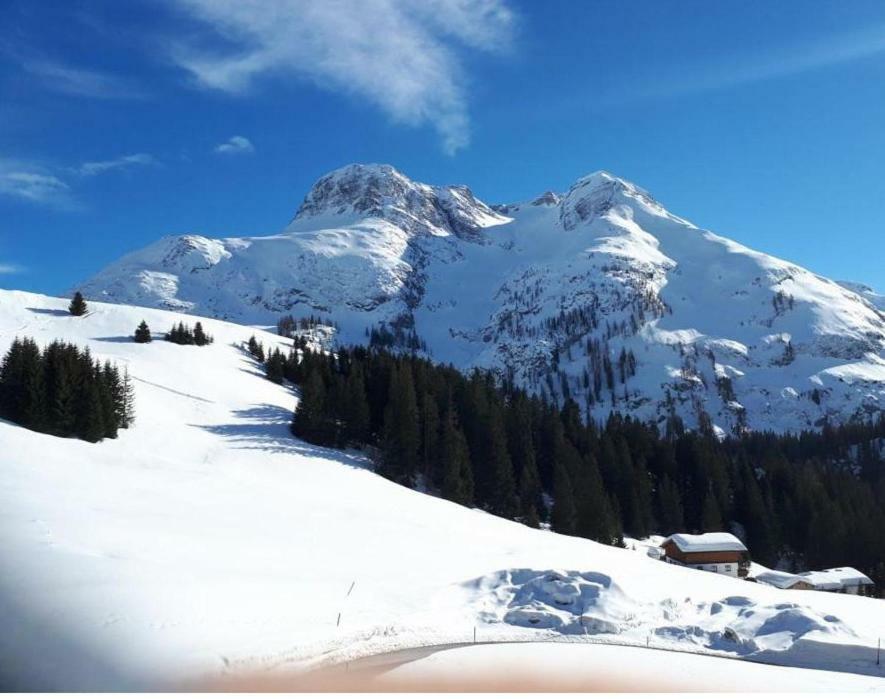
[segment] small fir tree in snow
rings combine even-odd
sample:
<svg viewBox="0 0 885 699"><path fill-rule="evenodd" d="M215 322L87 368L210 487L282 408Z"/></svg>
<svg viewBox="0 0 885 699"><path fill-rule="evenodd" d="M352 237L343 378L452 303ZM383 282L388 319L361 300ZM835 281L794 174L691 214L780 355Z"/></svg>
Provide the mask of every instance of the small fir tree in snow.
<svg viewBox="0 0 885 699"><path fill-rule="evenodd" d="M134 341L137 343L150 343L152 340L151 332L145 320L142 320L136 329L134 335Z"/></svg>
<svg viewBox="0 0 885 699"><path fill-rule="evenodd" d="M86 314L87 310L87 305L81 292L77 291L74 295L69 306L69 312L74 316L82 316Z"/></svg>

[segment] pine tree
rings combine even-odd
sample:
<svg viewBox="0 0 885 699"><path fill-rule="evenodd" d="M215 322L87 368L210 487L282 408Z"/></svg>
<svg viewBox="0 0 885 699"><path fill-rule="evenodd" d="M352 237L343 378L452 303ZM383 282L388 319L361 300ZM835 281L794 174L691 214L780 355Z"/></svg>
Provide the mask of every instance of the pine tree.
<svg viewBox="0 0 885 699"><path fill-rule="evenodd" d="M620 523L615 521L596 461L592 454L587 454L577 473L574 484L574 496L576 515L575 534L607 544L613 544L621 534Z"/></svg>
<svg viewBox="0 0 885 699"><path fill-rule="evenodd" d="M300 399L296 408L292 425L292 433L308 441L320 444L328 444L328 436L325 429L325 387L320 376L317 372L312 372L302 386Z"/></svg>
<svg viewBox="0 0 885 699"><path fill-rule="evenodd" d="M665 474L660 481L656 492L657 502L658 520L660 532L667 535L683 531L684 527L682 504L678 488Z"/></svg>
<svg viewBox="0 0 885 699"><path fill-rule="evenodd" d="M69 307L70 314L74 316L82 316L86 314L87 310L87 305L81 292L77 291L74 295Z"/></svg>
<svg viewBox="0 0 885 699"><path fill-rule="evenodd" d="M551 523L553 530L559 533L570 535L575 534L577 523L577 514L573 497L572 484L565 467L561 462L557 462L554 467L554 499Z"/></svg>
<svg viewBox="0 0 885 699"><path fill-rule="evenodd" d="M708 490L703 501L702 516L701 524L703 532L712 532L721 531L723 527L721 512L716 498L711 490Z"/></svg>
<svg viewBox="0 0 885 699"><path fill-rule="evenodd" d="M488 502L490 511L503 517L511 518L517 515L519 502L516 496L516 489L512 463L508 451L504 423L500 408L494 403L490 408L488 423L487 448L488 460L487 465L490 469L492 487L488 497Z"/></svg>
<svg viewBox="0 0 885 699"><path fill-rule="evenodd" d="M426 389L421 395L420 406L421 440L420 459L425 482L430 485L438 485L438 473L435 467L441 429L439 412L436 397Z"/></svg>
<svg viewBox="0 0 885 699"><path fill-rule="evenodd" d="M21 408L22 412L21 419L24 426L33 430L41 431L45 430L46 416L44 370L44 365L39 348L33 340L26 340L24 344L23 369L23 400Z"/></svg>
<svg viewBox="0 0 885 699"><path fill-rule="evenodd" d="M275 348L268 356L265 365L265 377L277 384L282 384L285 376L285 368L286 362L284 357L279 349Z"/></svg>
<svg viewBox="0 0 885 699"><path fill-rule="evenodd" d="M90 373L94 374L86 378L79 397L75 429L77 437L91 442L99 442L105 435L105 427L103 413L102 396L98 382L95 378L93 369Z"/></svg>
<svg viewBox="0 0 885 699"><path fill-rule="evenodd" d="M387 405L384 414L384 429L382 445L382 460L380 472L386 477L397 482L406 483L412 479L416 471L420 438L418 413L412 373L410 366L406 365L395 369L391 374Z"/></svg>
<svg viewBox="0 0 885 699"><path fill-rule="evenodd" d="M213 343L213 338L205 332L201 323L202 322L197 321L193 331L193 343L198 346L204 346Z"/></svg>
<svg viewBox="0 0 885 699"><path fill-rule="evenodd" d="M145 320L142 320L136 329L134 335L134 341L137 343L150 343L152 340L151 332Z"/></svg>
<svg viewBox="0 0 885 699"><path fill-rule="evenodd" d="M263 363L265 362L265 354L263 346L256 338L253 334L248 341L248 349L251 355L259 361Z"/></svg>
<svg viewBox="0 0 885 699"><path fill-rule="evenodd" d="M363 445L369 440L370 416L363 375L359 368L353 368L347 378L345 389L346 396L345 403L345 435L348 442L354 445Z"/></svg>
<svg viewBox="0 0 885 699"><path fill-rule="evenodd" d="M128 367L126 367L120 384L120 388L118 412L118 423L120 428L128 428L135 422L135 392L129 372Z"/></svg>
<svg viewBox="0 0 885 699"><path fill-rule="evenodd" d="M537 528L540 524L540 510L542 506L540 477L538 471L533 440L531 418L529 414L528 401L518 397L513 403L508 413L507 427L508 435L508 449L511 455L514 472L518 483L517 490L522 523Z"/></svg>
<svg viewBox="0 0 885 699"><path fill-rule="evenodd" d="M442 496L451 501L464 505L470 505L473 499L473 478L466 438L457 423L454 411L450 406L446 411L442 421L439 452L439 470L442 475Z"/></svg>

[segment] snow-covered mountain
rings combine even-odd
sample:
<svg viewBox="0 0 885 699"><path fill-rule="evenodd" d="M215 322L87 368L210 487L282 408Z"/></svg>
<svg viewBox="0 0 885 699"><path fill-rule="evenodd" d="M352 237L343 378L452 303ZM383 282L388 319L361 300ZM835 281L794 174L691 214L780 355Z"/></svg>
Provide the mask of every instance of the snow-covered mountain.
<svg viewBox="0 0 885 699"><path fill-rule="evenodd" d="M89 315L77 318L66 312L68 300L0 290L0 338L34 337L41 346L57 339L89 347L94 358L127 367L135 388L136 423L117 438L95 444L33 432L0 420L0 685L5 689L160 689L187 680L338 664L383 652L462 644L467 655L478 651L469 641L572 640L609 679L613 664L624 675L633 661L655 662L646 690L697 683L710 688L747 687L744 675L755 677L755 686L883 690L885 679L875 662L877 638L885 622L881 600L811 591L790 591L654 561L644 554L532 528L399 486L374 474L364 456L312 446L292 437L287 429L295 399L291 388L268 382L243 347L254 328L166 311L90 302ZM175 323L201 320L216 341L207 347L133 343L129 336L143 318L157 335ZM549 683L585 664L574 652L549 642L521 663ZM682 661L662 656L665 649L841 672L761 670L757 666L695 655L688 678ZM268 347L288 344L282 338L258 331L258 338ZM499 661L482 654L478 659L502 677ZM606 652L592 653L600 644L615 644Z"/></svg>
<svg viewBox="0 0 885 699"><path fill-rule="evenodd" d="M283 313L323 315L337 322L342 342L365 342L367 328L383 325L416 332L434 358L463 368L488 367L550 397L571 396L598 420L614 409L659 421L674 413L693 426L708 418L725 434L747 429L799 430L877 413L885 407L885 317L880 298L868 289L835 282L702 229L668 212L643 189L602 171L581 178L565 193L548 192L531 201L490 208L464 187L437 187L416 183L387 165L350 165L318 180L285 231L269 237L211 239L198 235L169 236L110 265L81 287L89 298L197 313L246 323L271 324Z"/></svg>

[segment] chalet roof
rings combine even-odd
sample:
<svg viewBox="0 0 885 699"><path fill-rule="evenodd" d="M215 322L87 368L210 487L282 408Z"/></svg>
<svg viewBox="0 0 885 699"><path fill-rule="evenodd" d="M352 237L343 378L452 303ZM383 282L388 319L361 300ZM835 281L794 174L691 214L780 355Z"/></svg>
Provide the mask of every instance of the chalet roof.
<svg viewBox="0 0 885 699"><path fill-rule="evenodd" d="M671 540L682 553L704 552L718 552L722 551L737 552L747 552L746 546L732 534L724 532L713 532L698 535L682 534L674 534L661 544L664 545Z"/></svg>
<svg viewBox="0 0 885 699"><path fill-rule="evenodd" d="M800 577L808 581L815 589L822 590L838 590L842 588L844 584L842 578L838 574L825 571L811 571L800 574Z"/></svg>
<svg viewBox="0 0 885 699"><path fill-rule="evenodd" d="M874 583L870 578L859 571L851 567L842 567L816 571L799 574L817 589L826 590L841 589L841 587L859 585L870 585Z"/></svg>
<svg viewBox="0 0 885 699"><path fill-rule="evenodd" d="M773 570L766 570L755 575L755 579L760 582L783 589L788 589L799 582L805 582L811 585L810 581L802 576L781 571Z"/></svg>

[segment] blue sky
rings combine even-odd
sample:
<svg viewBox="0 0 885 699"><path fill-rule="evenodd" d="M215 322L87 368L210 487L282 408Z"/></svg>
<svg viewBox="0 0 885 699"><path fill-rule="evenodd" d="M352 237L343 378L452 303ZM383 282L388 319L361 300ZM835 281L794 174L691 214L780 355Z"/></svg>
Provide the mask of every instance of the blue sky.
<svg viewBox="0 0 885 699"><path fill-rule="evenodd" d="M515 0L81 0L4 0L0 28L0 286L54 293L64 291L122 254L167 234L244 235L274 233L287 224L313 180L348 162L389 162L415 179L437 184L466 182L488 203L522 200L548 189L563 190L584 173L604 168L649 190L670 210L700 225L834 278L855 280L885 290L885 2L651 0L527 2Z"/></svg>

